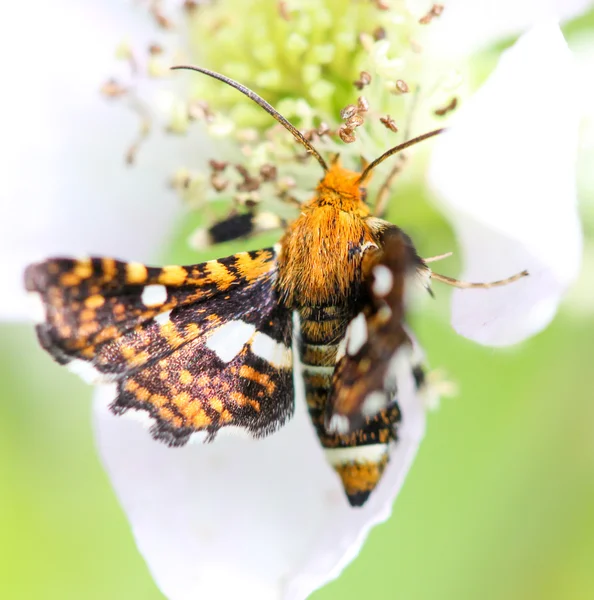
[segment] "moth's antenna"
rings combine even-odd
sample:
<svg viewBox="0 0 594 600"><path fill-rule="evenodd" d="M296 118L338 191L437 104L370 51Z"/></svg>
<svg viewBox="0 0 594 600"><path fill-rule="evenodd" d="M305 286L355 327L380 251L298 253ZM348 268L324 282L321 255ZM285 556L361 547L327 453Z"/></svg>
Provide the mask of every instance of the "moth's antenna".
<svg viewBox="0 0 594 600"><path fill-rule="evenodd" d="M402 151L411 146L430 138L440 134L445 131L445 127L440 129L434 130L411 139L401 144L390 149L372 162L367 166L357 181L358 184L363 184L373 169L389 157Z"/></svg>
<svg viewBox="0 0 594 600"><path fill-rule="evenodd" d="M171 67L171 70L191 70L202 73L213 78L225 83L241 92L261 107L286 129L306 148L307 152L314 156L325 172L328 171L328 166L322 157L318 152L296 127L293 125L266 101L250 89L232 79L213 71L204 68L191 65L178 65Z"/></svg>

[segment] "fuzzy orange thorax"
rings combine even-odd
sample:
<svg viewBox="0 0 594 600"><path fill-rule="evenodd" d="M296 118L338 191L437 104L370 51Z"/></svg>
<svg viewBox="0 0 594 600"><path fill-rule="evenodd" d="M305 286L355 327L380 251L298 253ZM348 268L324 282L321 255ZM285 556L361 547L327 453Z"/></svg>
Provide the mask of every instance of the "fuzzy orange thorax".
<svg viewBox="0 0 594 600"><path fill-rule="evenodd" d="M341 305L348 299L361 278L362 247L377 244L377 240L366 220L370 212L363 199L362 190L358 183L360 174L343 168L335 161L318 185L314 197L302 207L301 215L290 226L281 241L278 288L283 302L292 307L306 306Z"/></svg>

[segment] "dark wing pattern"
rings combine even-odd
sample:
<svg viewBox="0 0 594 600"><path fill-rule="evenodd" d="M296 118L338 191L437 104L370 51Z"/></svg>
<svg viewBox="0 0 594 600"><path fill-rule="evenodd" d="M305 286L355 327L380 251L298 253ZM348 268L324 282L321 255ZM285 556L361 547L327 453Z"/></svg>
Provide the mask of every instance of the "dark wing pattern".
<svg viewBox="0 0 594 600"><path fill-rule="evenodd" d="M326 409L325 421L329 431L353 431L361 428L369 418L379 413L394 401L397 389L396 381L400 363L410 371L411 363L412 343L403 325L405 280L410 271L417 268L415 257L406 237L399 229L395 228L385 232L382 251L377 257L368 281L368 300L364 305L364 309L351 321L345 337L344 354L340 356L333 375L332 386Z"/></svg>
<svg viewBox="0 0 594 600"><path fill-rule="evenodd" d="M205 431L210 440L221 426L245 427L253 436L263 436L277 429L293 414L291 338L292 334L291 315L278 304L274 287L276 276L276 250L266 249L254 252L246 252L188 267L172 266L157 268L102 258L81 260L53 259L28 267L25 274L26 288L42 300L44 319L36 328L40 343L55 359L92 382L117 382L118 393L111 410L119 414L132 410L146 411L155 421L151 431L153 435L171 445L185 444L193 432Z"/></svg>

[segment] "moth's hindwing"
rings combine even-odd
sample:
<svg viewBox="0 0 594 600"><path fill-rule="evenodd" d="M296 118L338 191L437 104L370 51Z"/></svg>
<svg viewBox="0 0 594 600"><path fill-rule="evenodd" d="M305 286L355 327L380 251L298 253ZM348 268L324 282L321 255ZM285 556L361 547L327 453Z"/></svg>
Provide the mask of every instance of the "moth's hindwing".
<svg viewBox="0 0 594 600"><path fill-rule="evenodd" d="M27 290L40 296L45 312L44 321L36 327L40 343L55 359L93 382L117 382L117 396L111 407L118 415L132 409L145 411L156 421L151 430L153 436L171 445L183 445L193 432L206 431L211 439L222 426L239 426L257 437L276 431L293 413L293 401L290 313L279 305L274 288L276 277L276 253L273 248L252 252L246 252L196 265L155 268L103 258L81 260L53 259L29 266L24 277Z"/></svg>
<svg viewBox="0 0 594 600"><path fill-rule="evenodd" d="M406 276L410 266L409 248L401 232L395 228L386 233L382 251L373 267L368 281L367 300L362 311L349 323L341 353L334 372L331 391L326 408L326 424L329 430L353 431L364 426L367 419L379 413L391 404L396 396L398 363L403 362L410 368L411 341L403 325L404 311L404 289Z"/></svg>

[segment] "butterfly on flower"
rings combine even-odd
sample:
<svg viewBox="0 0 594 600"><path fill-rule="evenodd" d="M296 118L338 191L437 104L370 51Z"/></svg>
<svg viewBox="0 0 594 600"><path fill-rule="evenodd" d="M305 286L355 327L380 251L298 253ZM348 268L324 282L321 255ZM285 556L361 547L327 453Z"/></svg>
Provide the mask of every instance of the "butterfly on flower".
<svg viewBox="0 0 594 600"><path fill-rule="evenodd" d="M421 390L426 384L421 353L404 323L405 288L416 280L428 289L431 277L457 285L482 287L507 283L524 276L525 272L492 284L464 284L432 272L416 251L410 238L394 225L373 214L366 200L365 186L373 169L387 158L442 131L436 130L392 148L357 173L343 167L337 156L328 164L304 135L254 92L227 77L198 67L189 67L234 87L261 106L279 122L312 154L325 172L312 198L301 206L298 218L289 224L277 246L194 265L155 267L107 258L53 258L26 268L25 288L41 300L43 312L36 331L41 345L54 359L93 383L114 382L118 391L110 409L117 415L139 411L152 419L151 436L171 446L184 446L193 435L211 442L222 428L237 427L258 438L271 434L288 422L294 412L294 379L302 377L309 414L325 454L339 476L351 506L363 505L381 478L393 445L398 443L398 427L407 417L399 401L399 379L408 375ZM213 229L209 234L213 240L247 237L256 225L246 216L233 230Z"/></svg>

